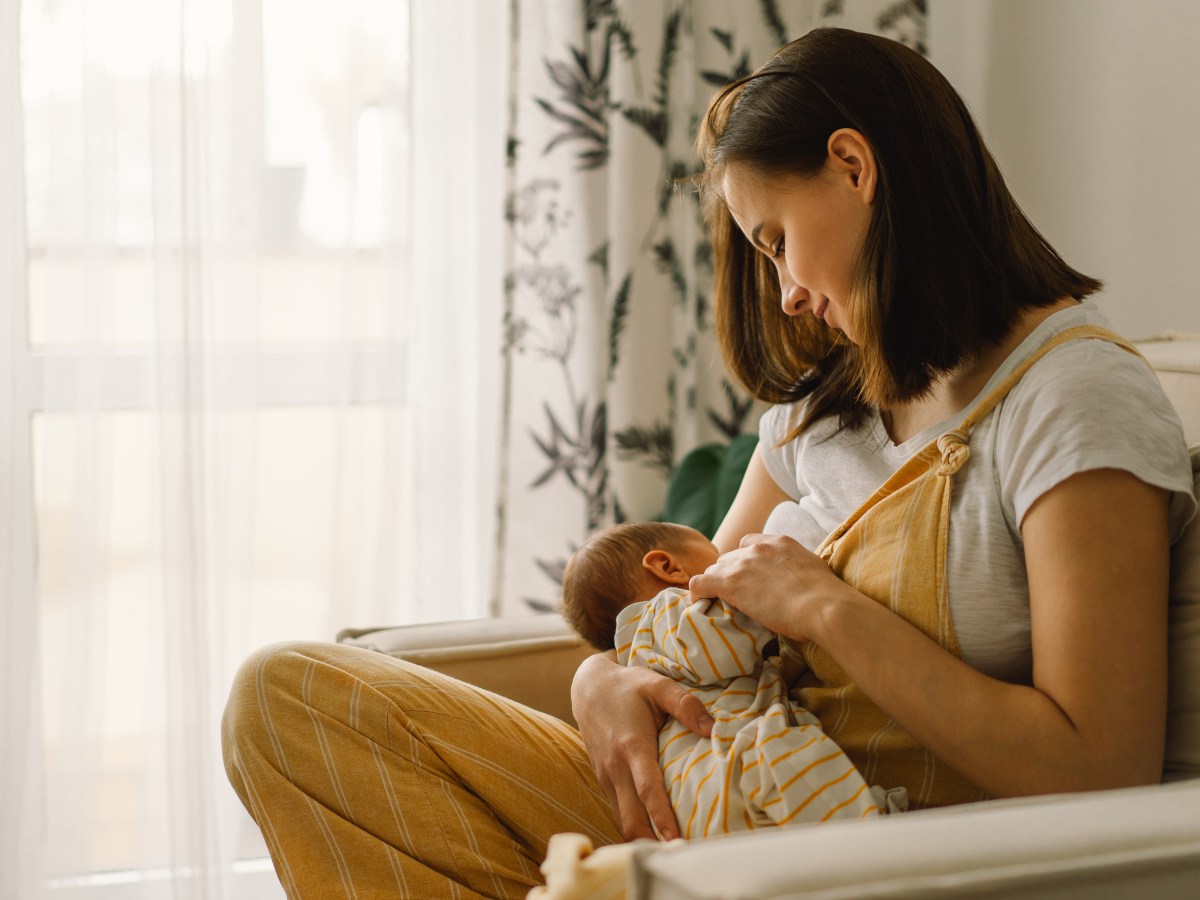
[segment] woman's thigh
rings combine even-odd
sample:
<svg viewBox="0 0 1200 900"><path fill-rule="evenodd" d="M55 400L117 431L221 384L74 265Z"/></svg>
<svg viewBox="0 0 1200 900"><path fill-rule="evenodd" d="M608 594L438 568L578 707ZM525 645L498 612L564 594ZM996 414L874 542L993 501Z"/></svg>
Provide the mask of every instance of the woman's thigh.
<svg viewBox="0 0 1200 900"><path fill-rule="evenodd" d="M567 831L585 834L598 845L620 841L619 830L593 772L578 732L560 720L429 670L376 652L333 644L284 644L264 648L245 662L236 679L225 715L225 754L230 780L264 833L282 883L292 897L323 890L327 895L372 896L371 886L395 896L520 896L540 879L537 870L551 834Z"/></svg>

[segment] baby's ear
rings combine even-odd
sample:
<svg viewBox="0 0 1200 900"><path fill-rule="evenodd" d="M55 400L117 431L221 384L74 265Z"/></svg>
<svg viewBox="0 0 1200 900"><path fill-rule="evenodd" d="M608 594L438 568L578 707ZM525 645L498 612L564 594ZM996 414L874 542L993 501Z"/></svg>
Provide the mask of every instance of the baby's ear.
<svg viewBox="0 0 1200 900"><path fill-rule="evenodd" d="M654 549L645 554L642 564L643 568L659 580L672 584L687 585L691 575L685 571L673 554L668 551L660 549Z"/></svg>

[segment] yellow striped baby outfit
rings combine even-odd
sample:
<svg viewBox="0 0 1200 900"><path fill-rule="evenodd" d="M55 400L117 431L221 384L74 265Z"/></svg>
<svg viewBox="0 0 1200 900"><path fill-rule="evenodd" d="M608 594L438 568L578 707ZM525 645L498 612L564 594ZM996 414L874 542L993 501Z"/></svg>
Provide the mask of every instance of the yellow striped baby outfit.
<svg viewBox="0 0 1200 900"><path fill-rule="evenodd" d="M764 660L763 651L776 640L772 632L718 600L691 602L688 591L669 587L648 602L630 604L619 613L616 635L618 660L625 665L645 666L672 678L700 698L715 721L711 738L701 738L673 719L659 731L659 755L666 785L683 838L696 838L759 827L877 816L881 811L880 800L838 746L826 736L817 718L791 702L777 655Z"/></svg>

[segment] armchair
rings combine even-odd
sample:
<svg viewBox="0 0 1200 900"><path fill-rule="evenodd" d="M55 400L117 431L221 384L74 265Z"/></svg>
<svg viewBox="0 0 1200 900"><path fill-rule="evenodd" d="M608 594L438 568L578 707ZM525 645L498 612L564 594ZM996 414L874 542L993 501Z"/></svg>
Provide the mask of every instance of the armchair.
<svg viewBox="0 0 1200 900"><path fill-rule="evenodd" d="M698 843L639 847L635 853L629 895L644 900L709 900L742 898L979 897L1200 897L1200 517L1172 550L1169 718L1164 783L1150 787L982 803L917 812L860 823L833 823L806 831L801 842L792 829L755 831ZM570 675L589 651L556 615L341 632L337 640L367 647L427 665L573 722L569 701ZM1169 337L1140 344L1181 417L1191 449L1196 491L1200 487L1200 338Z"/></svg>

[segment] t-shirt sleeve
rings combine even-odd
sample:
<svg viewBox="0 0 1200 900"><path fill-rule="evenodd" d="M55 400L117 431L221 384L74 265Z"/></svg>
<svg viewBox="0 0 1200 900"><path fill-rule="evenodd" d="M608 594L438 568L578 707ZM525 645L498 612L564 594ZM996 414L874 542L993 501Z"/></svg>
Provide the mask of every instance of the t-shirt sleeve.
<svg viewBox="0 0 1200 900"><path fill-rule="evenodd" d="M796 404L784 404L770 407L762 416L759 423L759 452L766 468L774 482L793 499L799 498L796 446L794 441L779 446L797 421L798 409Z"/></svg>
<svg viewBox="0 0 1200 900"><path fill-rule="evenodd" d="M1033 366L999 409L996 455L997 475L1005 515L1016 534L1026 513L1037 499L1074 474L1102 468L1125 470L1145 482L1170 491L1170 535L1173 542L1197 509L1181 422L1146 362L1111 343L1090 340L1073 342L1055 350Z"/></svg>

